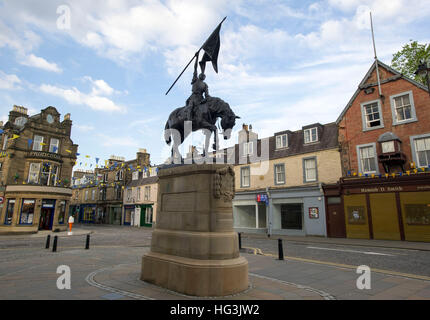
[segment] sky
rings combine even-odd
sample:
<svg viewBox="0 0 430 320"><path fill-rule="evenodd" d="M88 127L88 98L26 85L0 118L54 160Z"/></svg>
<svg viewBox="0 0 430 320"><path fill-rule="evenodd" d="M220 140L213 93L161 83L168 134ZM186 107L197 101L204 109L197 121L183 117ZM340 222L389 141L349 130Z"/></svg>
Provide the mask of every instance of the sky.
<svg viewBox="0 0 430 320"><path fill-rule="evenodd" d="M206 68L206 82L211 96L219 97L230 104L238 118L231 140L221 142L223 148L237 143L237 134L243 123L250 124L261 139L283 130L299 130L303 126L318 122L324 124L335 121L351 97L374 60L369 12L372 12L378 59L390 66L393 54L412 39L424 44L430 42L430 4L428 0L324 0L318 1L264 0L182 0L121 0L63 1L0 0L0 120L6 122L13 105L25 106L32 115L49 106L54 106L62 116L70 112L72 122L72 139L81 155L75 168L88 170L95 167L95 158L106 159L113 155L134 159L139 148L147 149L153 165L162 164L170 154L170 147L165 144L163 134L165 122L173 110L184 105L191 92L192 64L166 97L165 92L222 19L227 17L221 28L221 45L218 60L218 75L209 63ZM181 152L186 153L190 144L202 146L204 135L196 131L184 142Z"/></svg>

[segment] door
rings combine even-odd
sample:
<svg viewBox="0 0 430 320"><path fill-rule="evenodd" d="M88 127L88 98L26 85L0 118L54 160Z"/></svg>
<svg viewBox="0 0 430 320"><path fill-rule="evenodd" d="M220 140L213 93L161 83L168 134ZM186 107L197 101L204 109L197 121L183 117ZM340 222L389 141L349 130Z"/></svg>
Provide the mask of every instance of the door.
<svg viewBox="0 0 430 320"><path fill-rule="evenodd" d="M39 222L39 230L50 230L52 229L53 215L53 209L51 208L42 208Z"/></svg>
<svg viewBox="0 0 430 320"><path fill-rule="evenodd" d="M346 238L345 216L343 211L343 207L341 203L341 197L327 197L327 231L328 237L341 238Z"/></svg>

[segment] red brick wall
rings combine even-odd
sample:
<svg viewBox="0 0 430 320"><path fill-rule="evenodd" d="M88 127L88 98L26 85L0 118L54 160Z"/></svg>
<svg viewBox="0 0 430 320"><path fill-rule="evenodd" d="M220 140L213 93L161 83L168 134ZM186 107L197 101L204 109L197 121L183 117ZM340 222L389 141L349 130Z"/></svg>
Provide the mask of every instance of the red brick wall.
<svg viewBox="0 0 430 320"><path fill-rule="evenodd" d="M382 134L390 131L397 135L401 141L401 151L407 156L406 170L411 169L409 164L412 160L410 141L410 136L428 133L430 133L430 97L428 92L416 86L410 82L400 78L396 80L381 84L381 91L385 99L381 99L381 103L384 128L367 131L363 131L361 108L361 103L378 99L379 95L378 86L374 86L374 92L370 94L365 94L364 90L361 90L339 123L339 141L342 146L342 157L343 173L345 176L347 171L358 172L358 162L356 146L375 142L377 147L377 152L379 155L380 147L377 141L378 137ZM395 125L393 126L390 96L398 94L407 91L412 91L413 99L415 107L416 115L418 121L405 124ZM382 80L393 75L380 67L380 72ZM376 80L375 70L367 83L374 83ZM384 173L383 167L379 164L379 172Z"/></svg>

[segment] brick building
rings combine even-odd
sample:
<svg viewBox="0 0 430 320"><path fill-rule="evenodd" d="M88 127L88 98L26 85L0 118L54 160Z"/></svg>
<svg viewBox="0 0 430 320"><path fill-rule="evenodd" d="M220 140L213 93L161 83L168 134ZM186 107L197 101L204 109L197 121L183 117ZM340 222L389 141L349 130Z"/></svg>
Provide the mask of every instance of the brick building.
<svg viewBox="0 0 430 320"><path fill-rule="evenodd" d="M336 186L325 186L327 209L327 219L328 235L338 237L424 241L430 241L430 96L426 87L407 77L377 60L370 68L336 122L339 127L339 142L341 146L343 177ZM378 85L376 67L379 69L381 94Z"/></svg>
<svg viewBox="0 0 430 320"><path fill-rule="evenodd" d="M69 113L65 115L63 121L60 120L60 115L54 107L48 107L36 115L28 116L26 107L14 106L6 123L2 128L1 141L2 151L0 161L0 183L3 202L0 206L0 233L17 233L36 232L41 229L54 230L65 230L72 191L70 187L73 166L76 160L76 154L78 146L73 143L70 137L72 124Z"/></svg>

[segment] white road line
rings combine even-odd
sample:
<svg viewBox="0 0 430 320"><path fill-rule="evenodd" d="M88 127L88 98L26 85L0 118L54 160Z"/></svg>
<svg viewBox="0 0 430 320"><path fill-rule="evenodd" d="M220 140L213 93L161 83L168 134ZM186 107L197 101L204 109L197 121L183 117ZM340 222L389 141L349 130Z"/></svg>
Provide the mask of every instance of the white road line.
<svg viewBox="0 0 430 320"><path fill-rule="evenodd" d="M374 255L389 256L394 256L396 255L383 253L373 252L362 251L343 249L324 248L320 247L306 247L309 249L325 250L334 251L347 252L354 253L358 253L370 255Z"/></svg>

